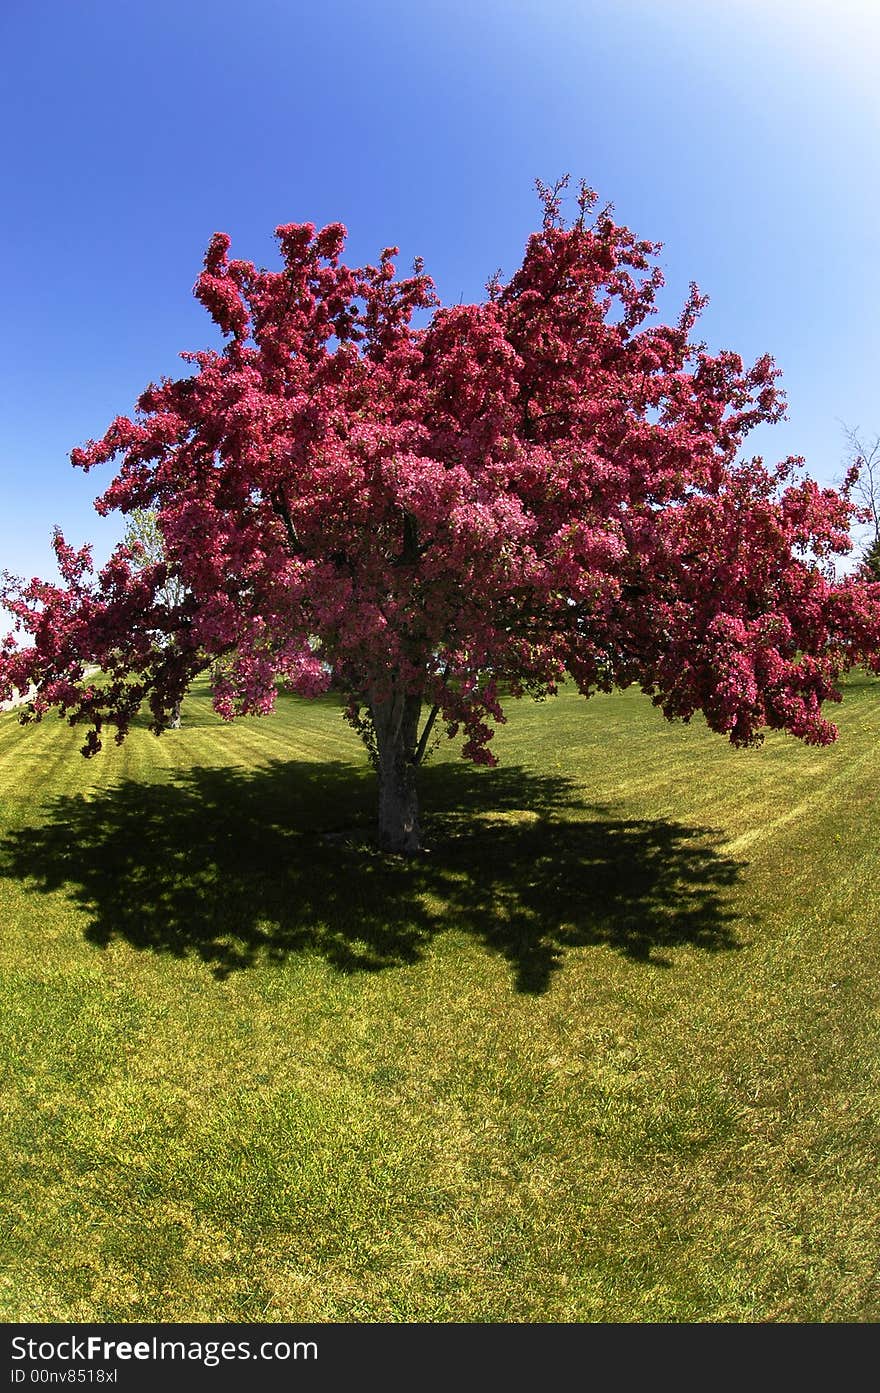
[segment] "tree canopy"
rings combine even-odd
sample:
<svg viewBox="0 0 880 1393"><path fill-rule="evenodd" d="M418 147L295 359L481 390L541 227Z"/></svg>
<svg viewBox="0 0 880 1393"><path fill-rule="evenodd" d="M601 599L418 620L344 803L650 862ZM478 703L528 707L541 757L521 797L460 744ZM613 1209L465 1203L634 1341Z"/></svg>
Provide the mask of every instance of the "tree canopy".
<svg viewBox="0 0 880 1393"><path fill-rule="evenodd" d="M70 456L85 471L118 459L118 471L95 505L100 513L151 510L163 542L153 559L123 542L95 575L88 546L77 550L55 533L60 582L5 583L4 600L31 641L6 640L0 659L0 689L38 685L34 717L53 707L88 728L83 751L94 754L108 724L120 741L145 700L160 733L196 672L213 669L215 707L222 716L271 711L279 682L307 697L333 687L344 694L351 719L373 745L380 774L380 841L391 850L414 851L419 839L414 773L436 718L473 761L492 763L491 739L508 697L551 694L566 675L587 695L636 682L673 719L703 713L709 726L739 746L754 743L768 727L823 745L837 733L822 711L848 666L879 660L880 585L835 575L834 558L850 550L851 499L806 477L799 457L772 466L739 456L748 431L784 412L777 370L769 354L747 367L734 351L711 352L693 336L704 299L694 285L675 323L657 323L658 245L635 237L581 184L567 222L563 182L540 191L544 214L511 278L492 277L483 303L442 307L421 262L399 277L392 246L371 266L345 264L343 225L286 224L276 230L283 265L273 270L229 257L230 238L214 235L194 291L226 338L223 348L183 353L186 375L147 386L133 411ZM101 682L85 678L87 664L101 668Z"/></svg>

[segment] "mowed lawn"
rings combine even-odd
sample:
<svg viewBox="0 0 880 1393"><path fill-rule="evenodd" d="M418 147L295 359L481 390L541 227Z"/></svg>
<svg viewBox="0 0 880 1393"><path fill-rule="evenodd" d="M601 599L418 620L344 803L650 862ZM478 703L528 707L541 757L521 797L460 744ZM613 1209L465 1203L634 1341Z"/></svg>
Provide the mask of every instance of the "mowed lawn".
<svg viewBox="0 0 880 1393"><path fill-rule="evenodd" d="M334 704L282 699L275 717L222 724L201 686L184 703L184 727L157 740L143 728L87 763L77 753L83 735L53 718L23 729L13 713L0 717L0 1067L2 1071L2 1319L9 1321L399 1321L432 1322L875 1321L880 1319L878 1146L880 945L880 683L856 675L848 686L837 746L815 750L775 735L760 750L736 752L701 724L669 726L640 693L513 704L495 743L501 767L475 771L447 745L423 772L426 854L413 862L378 857L370 846L375 788L361 748Z"/></svg>

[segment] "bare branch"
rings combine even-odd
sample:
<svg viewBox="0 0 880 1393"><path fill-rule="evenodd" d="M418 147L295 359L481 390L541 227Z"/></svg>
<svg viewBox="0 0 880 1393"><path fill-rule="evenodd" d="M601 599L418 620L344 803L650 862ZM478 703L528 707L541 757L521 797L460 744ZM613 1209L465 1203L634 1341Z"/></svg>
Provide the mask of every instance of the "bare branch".
<svg viewBox="0 0 880 1393"><path fill-rule="evenodd" d="M858 426L851 428L841 421L848 448L848 464L858 466L859 474L852 490L852 495L858 505L868 513L873 534L872 545L880 545L880 432L867 438Z"/></svg>

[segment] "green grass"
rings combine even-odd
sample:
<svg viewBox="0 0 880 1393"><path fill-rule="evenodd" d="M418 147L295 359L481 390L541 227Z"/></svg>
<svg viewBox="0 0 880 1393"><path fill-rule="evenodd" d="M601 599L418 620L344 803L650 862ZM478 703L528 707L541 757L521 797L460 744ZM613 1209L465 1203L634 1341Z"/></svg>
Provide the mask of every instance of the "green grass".
<svg viewBox="0 0 880 1393"><path fill-rule="evenodd" d="M222 725L198 687L184 705L184 728L157 740L142 728L89 763L78 757L79 734L55 719L23 729L12 714L0 718L0 1063L3 1076L0 1318L9 1321L873 1321L880 1319L878 1125L880 683L854 678L841 711L841 742L821 751L775 736L759 751L735 752L701 725L671 726L636 692L585 702L568 689L552 703L514 705L495 743L502 767L475 771L446 750L423 773L426 855L413 862L379 858L370 848L374 790L360 747L333 705L282 699L276 717Z"/></svg>

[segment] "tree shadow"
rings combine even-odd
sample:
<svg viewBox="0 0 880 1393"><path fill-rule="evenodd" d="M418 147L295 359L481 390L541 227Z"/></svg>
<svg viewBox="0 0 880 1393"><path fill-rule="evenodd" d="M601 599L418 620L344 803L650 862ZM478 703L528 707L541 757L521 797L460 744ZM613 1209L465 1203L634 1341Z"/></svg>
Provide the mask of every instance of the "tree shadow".
<svg viewBox="0 0 880 1393"><path fill-rule="evenodd" d="M428 767L422 778L427 853L411 860L381 856L372 843L374 780L346 763L274 762L264 769L195 768L153 785L130 780L90 796L59 796L48 804L46 824L17 830L0 843L0 875L25 881L38 892L64 891L89 916L88 941L103 947L119 937L139 949L201 958L218 976L294 953L317 952L341 972L375 970L415 962L437 934L452 927L470 934L510 962L518 991L544 992L568 948L603 943L630 957L668 966L667 949L687 943L708 951L738 947L727 900L741 866L716 850L717 833L663 819L621 819L581 802L570 780L513 768L478 771L463 764Z"/></svg>

